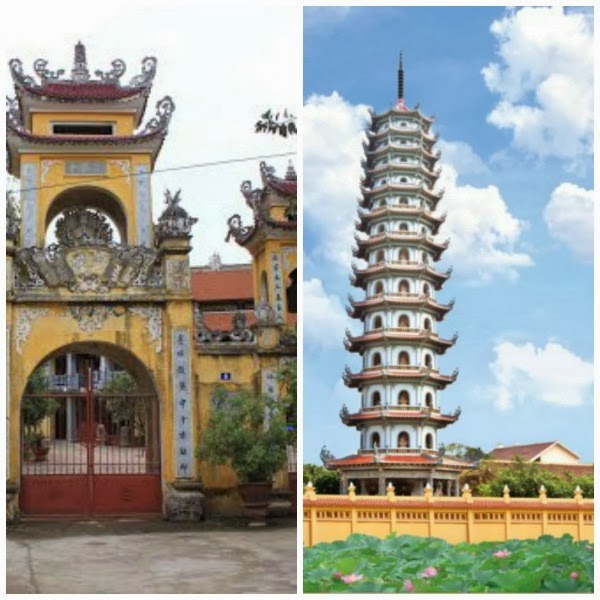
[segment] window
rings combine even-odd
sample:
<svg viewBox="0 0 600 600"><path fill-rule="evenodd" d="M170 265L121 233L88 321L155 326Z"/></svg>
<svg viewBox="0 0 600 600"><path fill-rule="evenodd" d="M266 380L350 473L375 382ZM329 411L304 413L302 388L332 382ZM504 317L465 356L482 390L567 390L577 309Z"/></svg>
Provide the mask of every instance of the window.
<svg viewBox="0 0 600 600"><path fill-rule="evenodd" d="M374 290L374 294L383 294L384 292L384 286L382 281L378 281L375 283Z"/></svg>
<svg viewBox="0 0 600 600"><path fill-rule="evenodd" d="M376 432L371 435L371 441L370 446L372 449L379 448L380 446L380 438L379 433Z"/></svg>
<svg viewBox="0 0 600 600"><path fill-rule="evenodd" d="M422 252L422 262L427 265L428 263L429 265L429 257L427 253L428 252Z"/></svg>
<svg viewBox="0 0 600 600"><path fill-rule="evenodd" d="M404 390L403 390L399 393L398 400L398 404L401 406L408 406L410 402L409 395L408 391Z"/></svg>
<svg viewBox="0 0 600 600"><path fill-rule="evenodd" d="M54 123L52 126L52 133L56 135L71 135L94 136L108 136L113 135L113 124L109 123Z"/></svg>
<svg viewBox="0 0 600 600"><path fill-rule="evenodd" d="M409 253L407 249L404 248L400 250L399 257L401 261L408 261L409 259Z"/></svg>
<svg viewBox="0 0 600 600"><path fill-rule="evenodd" d="M410 441L409 436L407 432L401 432L398 437L398 448L409 448L410 446Z"/></svg>
<svg viewBox="0 0 600 600"><path fill-rule="evenodd" d="M290 282L286 289L286 296L288 312L291 314L297 314L297 272L295 268L289 275L289 280Z"/></svg>
<svg viewBox="0 0 600 600"><path fill-rule="evenodd" d="M433 398L431 393L429 392L428 392L425 397L425 405L430 408L434 407L433 406Z"/></svg>
<svg viewBox="0 0 600 600"><path fill-rule="evenodd" d="M381 329L383 326L382 317L380 316L376 316L373 321L373 329Z"/></svg>
<svg viewBox="0 0 600 600"><path fill-rule="evenodd" d="M432 366L432 358L430 354L426 354L425 357L425 366L431 368Z"/></svg>
<svg viewBox="0 0 600 600"><path fill-rule="evenodd" d="M385 258L385 254L384 250L378 250L376 254L376 263L383 262L384 262Z"/></svg>
<svg viewBox="0 0 600 600"><path fill-rule="evenodd" d="M404 205L408 205L408 199L406 197L402 197L400 200L400 204Z"/></svg>
<svg viewBox="0 0 600 600"><path fill-rule="evenodd" d="M400 231L407 232L408 230L408 224L403 222L403 223L400 224L399 229Z"/></svg>
<svg viewBox="0 0 600 600"><path fill-rule="evenodd" d="M407 183L407 181L408 181L406 177L401 177L400 180L401 183Z"/></svg>
<svg viewBox="0 0 600 600"><path fill-rule="evenodd" d="M371 405L374 406L380 406L381 404L381 397L380 392L376 391L372 394L371 399Z"/></svg>
<svg viewBox="0 0 600 600"><path fill-rule="evenodd" d="M401 315L399 318L399 327L404 327L408 328L410 326L409 321L409 317L406 315Z"/></svg>
<svg viewBox="0 0 600 600"><path fill-rule="evenodd" d="M434 444L433 435L429 433L425 436L425 445L427 449L432 449L434 448Z"/></svg>
<svg viewBox="0 0 600 600"><path fill-rule="evenodd" d="M425 283L423 286L423 292L425 296L429 297L430 295L430 288L429 284Z"/></svg>
<svg viewBox="0 0 600 600"><path fill-rule="evenodd" d="M399 285L399 290L401 294L408 294L409 292L409 282L406 280L402 280Z"/></svg>
<svg viewBox="0 0 600 600"><path fill-rule="evenodd" d="M424 323L424 329L428 331L431 331L431 321L429 318L425 318Z"/></svg>
<svg viewBox="0 0 600 600"><path fill-rule="evenodd" d="M376 232L379 233L383 233L385 230L385 225L383 224L381 224L377 226Z"/></svg>
<svg viewBox="0 0 600 600"><path fill-rule="evenodd" d="M382 364L382 360L381 355L379 352L377 352L373 354L372 361L372 366L379 366Z"/></svg>
<svg viewBox="0 0 600 600"><path fill-rule="evenodd" d="M406 351L402 351L401 353L400 351L398 362L400 366L407 366L410 364L409 357L408 353Z"/></svg>

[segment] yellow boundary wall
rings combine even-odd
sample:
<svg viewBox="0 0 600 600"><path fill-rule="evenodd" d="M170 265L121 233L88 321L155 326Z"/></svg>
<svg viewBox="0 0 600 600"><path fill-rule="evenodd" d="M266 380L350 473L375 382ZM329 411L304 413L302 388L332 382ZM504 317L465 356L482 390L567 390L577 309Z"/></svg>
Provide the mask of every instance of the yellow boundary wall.
<svg viewBox="0 0 600 600"><path fill-rule="evenodd" d="M422 497L395 496L393 487L389 486L387 496L357 496L352 483L347 496L316 495L310 483L305 489L303 510L304 518L303 533L305 546L345 539L354 532L383 538L391 533L440 538L450 543L496 541L505 541L511 539L535 539L542 535L562 536L569 533L576 541L583 540L593 542L594 499L583 499L580 489L575 490L574 499L548 499L542 486L539 498L511 498L506 488L503 498L474 498L466 485L461 497L434 497L429 487Z"/></svg>

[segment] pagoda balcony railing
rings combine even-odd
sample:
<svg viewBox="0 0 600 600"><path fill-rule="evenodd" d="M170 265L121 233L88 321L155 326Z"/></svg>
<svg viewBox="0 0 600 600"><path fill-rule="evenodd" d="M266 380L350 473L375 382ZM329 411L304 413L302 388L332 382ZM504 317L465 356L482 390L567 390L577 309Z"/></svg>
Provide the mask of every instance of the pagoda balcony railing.
<svg viewBox="0 0 600 600"><path fill-rule="evenodd" d="M392 214L404 215L408 212L412 217L414 212L416 216L424 216L435 221L443 221L447 217L445 213L439 216L437 216L423 207L421 203L413 205L414 204L408 204L397 203L393 204L388 204L369 210L360 210L358 216L361 218L374 218L388 214Z"/></svg>
<svg viewBox="0 0 600 600"><path fill-rule="evenodd" d="M380 151L385 148L391 148L399 150L408 150L413 151L422 149L422 145L415 141L406 141L406 143L401 143L400 140L392 140L388 139L377 143L374 149L369 152L376 152Z"/></svg>
<svg viewBox="0 0 600 600"><path fill-rule="evenodd" d="M403 412L430 413L439 414L441 410L432 408L422 405L423 406L405 405L381 405L361 408L360 413L383 413L391 411L398 412Z"/></svg>
<svg viewBox="0 0 600 600"><path fill-rule="evenodd" d="M381 371L383 370L388 371L417 372L423 371L423 373L426 369L425 367L414 365L378 365L380 366L367 367L362 369L362 372L366 374ZM431 372L437 373L437 370L433 369L430 369Z"/></svg>
<svg viewBox="0 0 600 600"><path fill-rule="evenodd" d="M417 448L379 448L377 449L360 449L357 453L364 455L388 454L390 453L397 454L416 455L420 455L424 450ZM428 450L427 453L432 453L437 451Z"/></svg>
<svg viewBox="0 0 600 600"><path fill-rule="evenodd" d="M396 169L409 170L421 170L435 177L435 171L428 168L428 166L418 161L396 161L392 160L382 164L377 165L371 168L367 168L366 171L371 174L382 172L392 167Z"/></svg>
<svg viewBox="0 0 600 600"><path fill-rule="evenodd" d="M380 232L374 235L370 235L366 240L354 237L358 244L359 243L370 242L370 243L382 241L388 236L393 239L402 240L409 239L419 241L425 241L433 244L437 244L433 237L418 232L404 231L399 231L385 232Z"/></svg>
<svg viewBox="0 0 600 600"><path fill-rule="evenodd" d="M364 332L364 335L377 334L397 333L411 335L428 335L428 337L438 337L438 335L431 332L425 329L420 328L402 327L394 327L390 328L381 328L371 329Z"/></svg>
<svg viewBox="0 0 600 600"><path fill-rule="evenodd" d="M394 260L387 260L369 264L366 268L362 269L353 266L354 272L356 274L369 273L373 271L388 267L399 267L417 271L420 270L425 270L434 276L445 275L432 268L429 264L422 261L418 261L400 260L396 259Z"/></svg>

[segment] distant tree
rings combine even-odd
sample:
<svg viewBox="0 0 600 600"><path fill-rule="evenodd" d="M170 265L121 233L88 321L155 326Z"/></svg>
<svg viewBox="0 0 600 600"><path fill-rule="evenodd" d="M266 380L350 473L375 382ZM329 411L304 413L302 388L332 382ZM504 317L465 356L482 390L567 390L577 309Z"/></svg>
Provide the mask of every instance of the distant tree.
<svg viewBox="0 0 600 600"><path fill-rule="evenodd" d="M319 465L305 464L303 468L303 481L305 486L310 480L318 494L339 494L340 486L340 475L338 472L329 470Z"/></svg>
<svg viewBox="0 0 600 600"><path fill-rule="evenodd" d="M445 453L454 457L471 462L477 462L481 460L489 458L489 454L485 453L480 447L473 447L458 443L451 443L441 447L445 448Z"/></svg>
<svg viewBox="0 0 600 600"><path fill-rule="evenodd" d="M285 138L289 135L296 135L297 131L296 122L296 117L290 113L285 109L282 114L278 112L274 114L271 109L268 109L255 124L255 133L270 133L274 135L277 134Z"/></svg>

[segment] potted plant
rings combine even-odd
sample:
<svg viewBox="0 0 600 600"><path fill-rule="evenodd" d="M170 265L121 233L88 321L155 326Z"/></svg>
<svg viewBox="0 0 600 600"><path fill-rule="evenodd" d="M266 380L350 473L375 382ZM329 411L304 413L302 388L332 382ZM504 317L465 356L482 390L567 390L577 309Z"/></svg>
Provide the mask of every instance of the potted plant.
<svg viewBox="0 0 600 600"><path fill-rule="evenodd" d="M230 394L220 387L215 393L208 426L196 450L196 457L211 464L230 466L234 471L238 479L238 489L248 516L260 521L264 521L271 493L273 476L285 465L287 437L285 414L280 405L265 395L244 391Z"/></svg>
<svg viewBox="0 0 600 600"><path fill-rule="evenodd" d="M291 504L291 512L296 514L297 506L297 470L296 461L297 421L297 362L295 358L284 362L277 372L277 380L279 387L279 401L285 408L286 413L287 435L290 460L288 466L288 488L290 492Z"/></svg>
<svg viewBox="0 0 600 600"><path fill-rule="evenodd" d="M47 389L43 375L40 371L35 371L29 379L26 389L27 397L23 400L22 407L25 446L24 457L32 457L36 461L45 461L50 450L50 445L48 440L40 430L40 427L44 420L55 413L58 407L58 403L54 398L41 396Z"/></svg>

